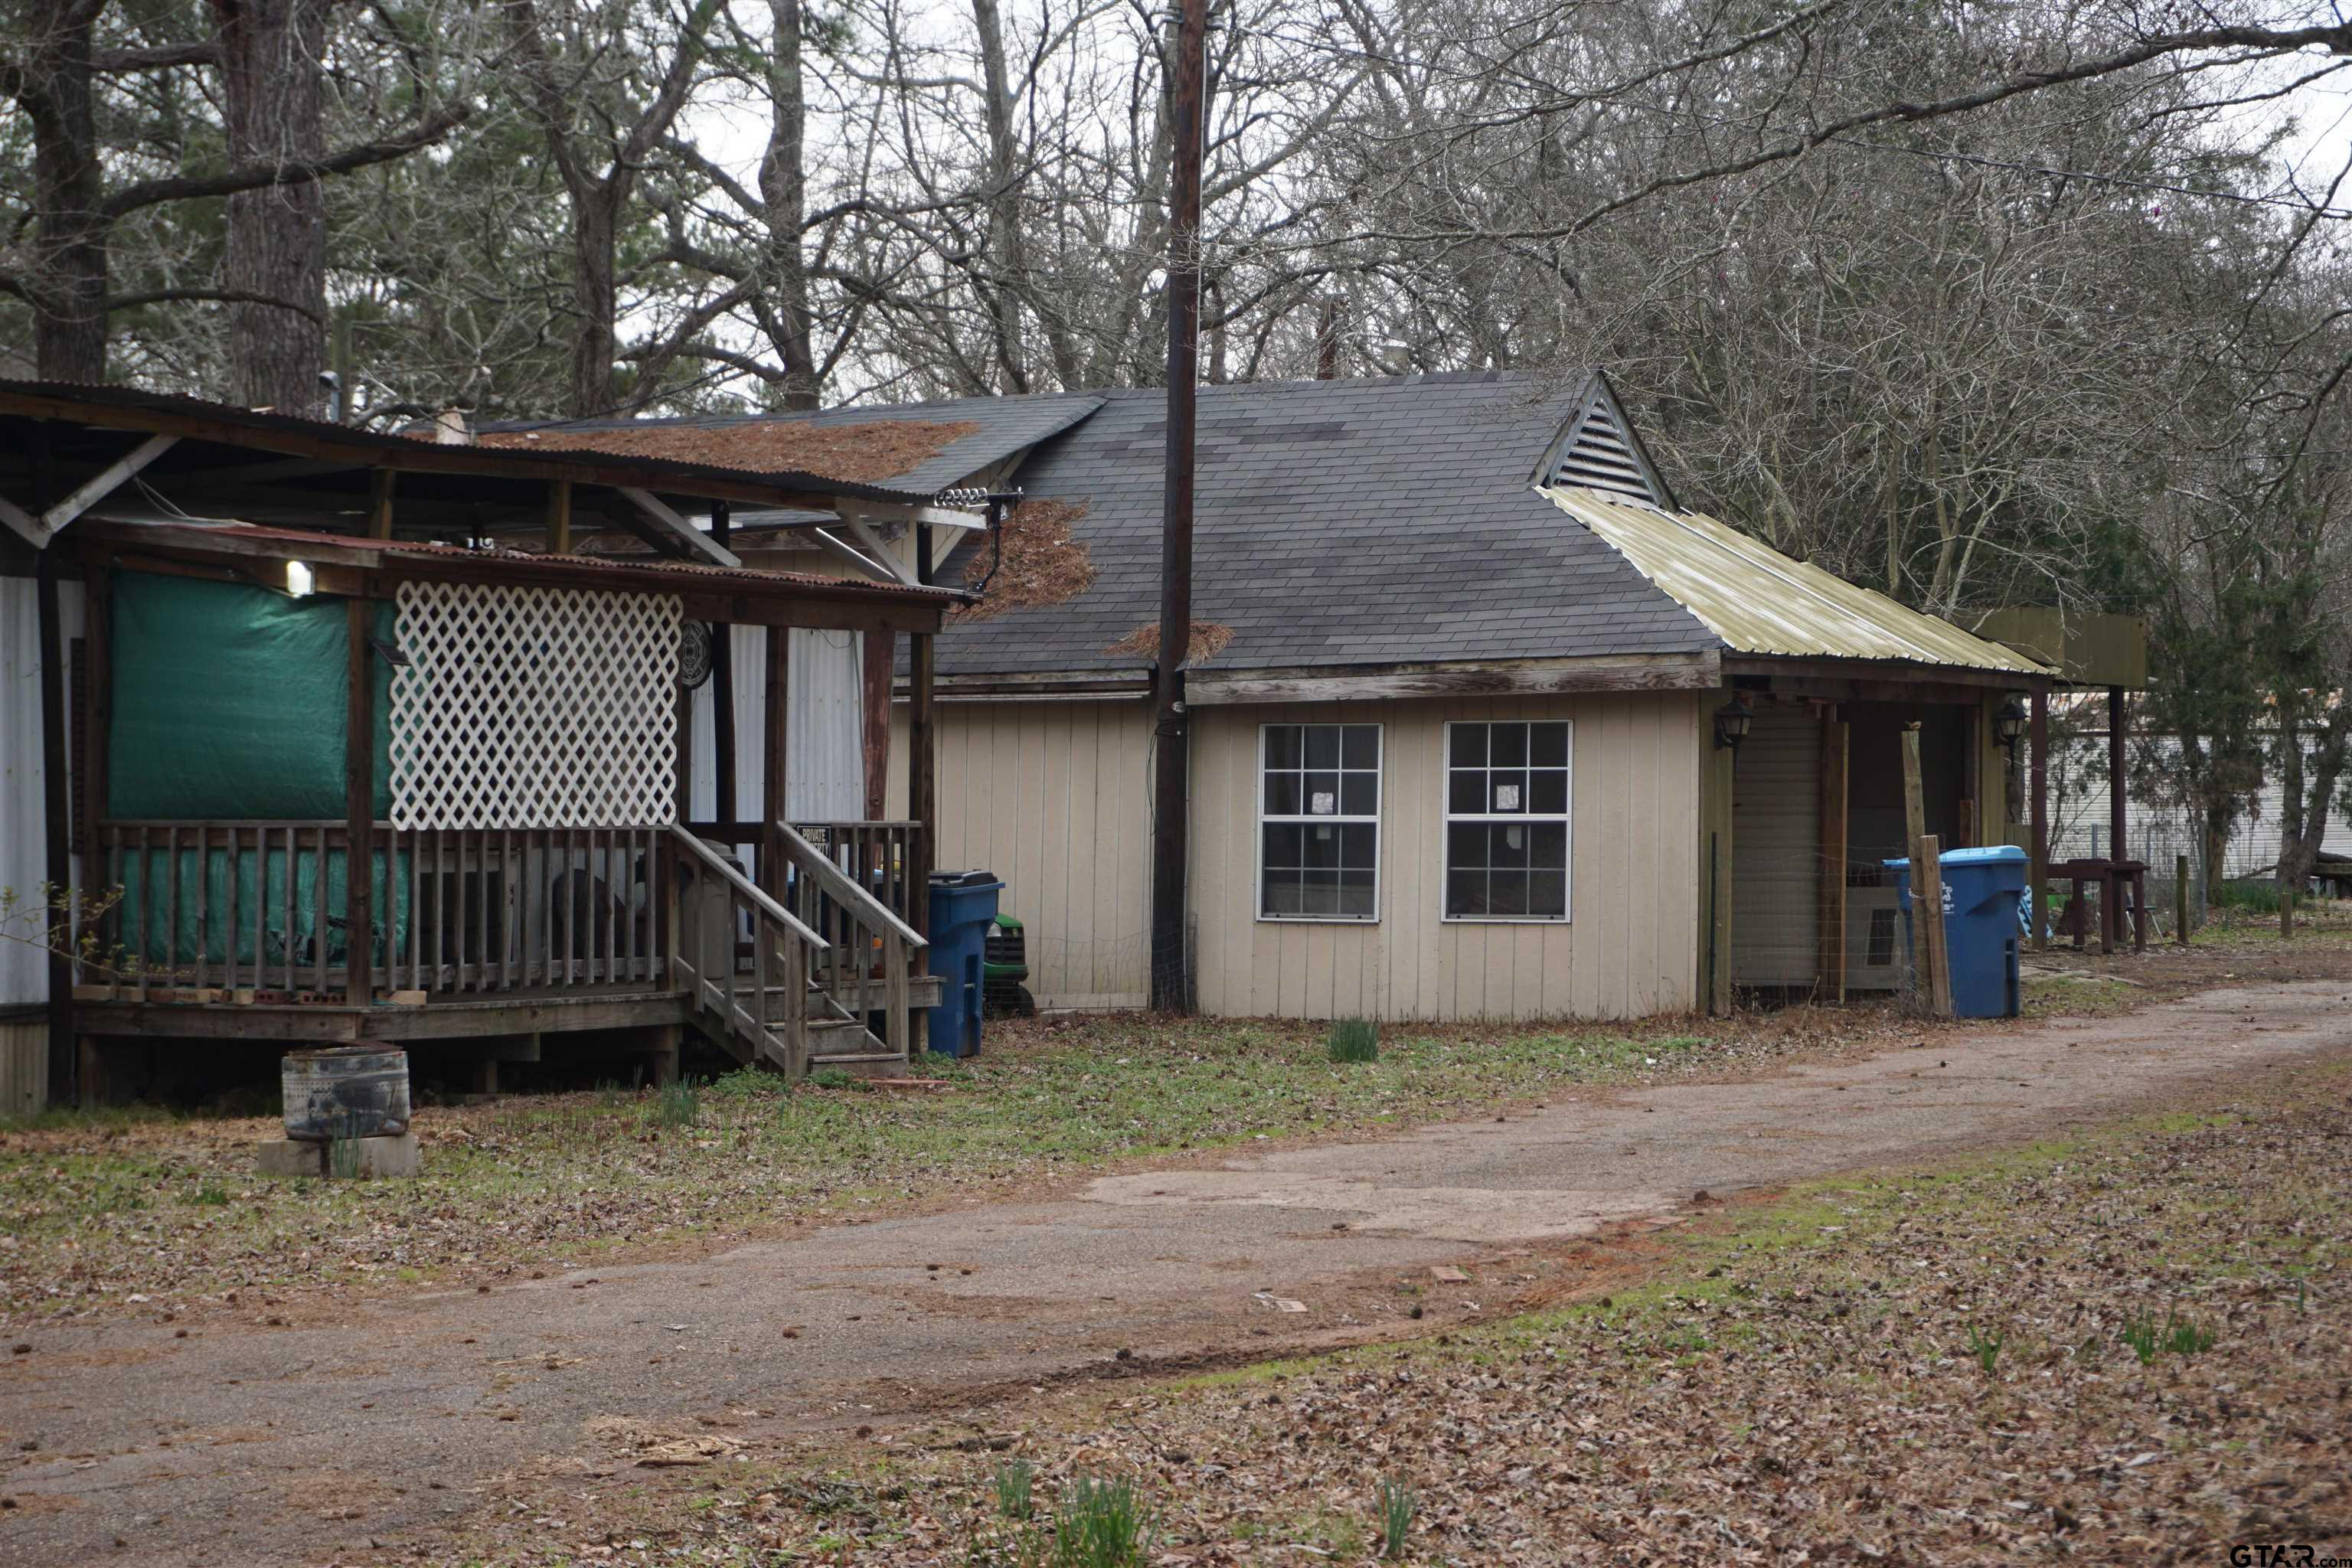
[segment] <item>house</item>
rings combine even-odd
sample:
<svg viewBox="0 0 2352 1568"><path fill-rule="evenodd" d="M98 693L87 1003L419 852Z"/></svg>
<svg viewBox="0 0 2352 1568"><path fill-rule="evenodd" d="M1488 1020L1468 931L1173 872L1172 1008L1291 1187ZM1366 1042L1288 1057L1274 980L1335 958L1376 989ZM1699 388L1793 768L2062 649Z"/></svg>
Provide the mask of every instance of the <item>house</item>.
<svg viewBox="0 0 2352 1568"><path fill-rule="evenodd" d="M1927 829L1952 847L2022 839L2022 793L2010 783L2018 697L2047 688L2053 672L2030 658L1840 580L1677 505L1604 378L1489 373L1201 388L1191 714L1190 981L1201 1008L1217 1015L1405 1018L1618 1017L1727 1004L1735 989L1833 995L1896 983L1896 897L1880 861L1904 854L1903 731L1919 726ZM1150 653L1156 626L1163 418L1160 393L1092 394L1093 406L991 476L1024 492L1001 532L960 542L939 576L987 592L950 619L939 646L940 864L990 868L1004 878L1043 1006L1135 1006L1146 1000ZM952 421L980 405L943 402L903 416Z"/></svg>
<svg viewBox="0 0 2352 1568"><path fill-rule="evenodd" d="M0 593L8 596L0 712L14 786L0 808L0 880L22 887L52 868L113 898L70 956L14 947L0 975L0 1086L22 1100L188 1058L181 1041L254 1047L367 1037L457 1053L488 1085L500 1062L624 1045L664 1069L690 1029L744 1060L903 1071L930 999L921 889L930 867L997 871L1045 1007L1143 1005L1163 401L1143 389L773 416L517 426L445 444L112 389L0 384ZM1218 1015L1409 1018L1619 1017L1728 1005L1735 993L1837 995L1895 984L1900 938L1885 860L1905 850L1905 734L1917 730L1925 826L1949 847L2023 837L2011 743L2054 668L1798 562L1677 503L1603 377L1483 374L1202 388L1193 635L1187 684L1192 816L1187 974L1200 1007Z"/></svg>
<svg viewBox="0 0 2352 1568"><path fill-rule="evenodd" d="M633 1052L670 1073L689 1028L743 1062L902 1072L940 983L925 972L931 786L927 703L915 700L906 816L865 816L862 648L903 649L920 687L956 590L838 566L817 546L774 566L746 563L727 545L730 509L818 517L894 551L901 535L983 527L984 516L859 473L894 473L945 436L848 426L698 455L418 439L119 388L0 382L0 722L9 777L0 809L0 881L18 893L0 965L0 1106L131 1093L208 1063L363 1037L455 1057L491 1088L499 1064L588 1050ZM61 919L44 916L42 883L75 890Z"/></svg>

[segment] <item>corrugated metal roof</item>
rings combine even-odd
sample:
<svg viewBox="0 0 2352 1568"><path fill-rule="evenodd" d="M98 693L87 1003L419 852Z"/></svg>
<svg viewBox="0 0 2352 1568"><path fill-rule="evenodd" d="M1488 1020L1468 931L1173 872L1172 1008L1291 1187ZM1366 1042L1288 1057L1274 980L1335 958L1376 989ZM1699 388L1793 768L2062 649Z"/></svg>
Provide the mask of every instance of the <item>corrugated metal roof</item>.
<svg viewBox="0 0 2352 1568"><path fill-rule="evenodd" d="M1781 553L1710 517L1625 502L1590 489L1554 486L1544 491L1563 510L1584 524L1737 651L1763 655L1899 660L2031 674L2049 673L2027 657Z"/></svg>
<svg viewBox="0 0 2352 1568"><path fill-rule="evenodd" d="M231 521L163 521L119 520L100 523L100 529L139 530L157 542L201 549L228 540L258 540L287 546L289 552L305 548L351 554L411 557L507 566L550 577L577 576L585 582L619 574L649 573L737 586L811 589L885 599L912 599L953 605L964 596L948 586L918 586L897 583L646 555L610 556L527 552L500 548L479 549L418 540L378 539Z"/></svg>

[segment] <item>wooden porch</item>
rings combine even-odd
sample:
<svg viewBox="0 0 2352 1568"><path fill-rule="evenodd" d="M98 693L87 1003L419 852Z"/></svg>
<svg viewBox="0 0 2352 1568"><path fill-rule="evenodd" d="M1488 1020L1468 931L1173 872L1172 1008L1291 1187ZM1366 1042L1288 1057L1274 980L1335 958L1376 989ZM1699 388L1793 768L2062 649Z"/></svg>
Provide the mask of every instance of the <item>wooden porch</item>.
<svg viewBox="0 0 2352 1568"><path fill-rule="evenodd" d="M91 812L81 823L82 886L99 893L94 914L71 931L72 996L84 1084L103 1081L104 1054L115 1039L453 1042L538 1042L590 1031L638 1031L658 1075L674 1068L688 1029L735 1059L798 1077L828 1067L876 1077L907 1073L942 987L926 968L930 832L922 819L684 821L657 815L685 796L676 742L649 734L678 722L684 700L647 693L645 648L676 649L679 615L719 614L764 629L766 724L751 776L765 802L785 800L789 631L804 623L910 640L920 668L947 595L877 584L760 588L759 574L728 572L724 599L671 583L708 570L676 563L653 571L637 604L668 596L667 619L623 630L640 665L566 664L562 679L626 689L627 711L537 722L540 751L520 764L511 735L483 735L470 715L498 704L451 694L454 672L519 657L478 646L461 605L529 586L485 612L507 618L566 616L524 634L530 650L580 638L581 609L610 602L614 567L527 555L404 554L362 542L221 530L216 537L107 527L88 535L89 605L81 799L108 803L113 696L108 623L118 574L193 575L226 555L248 581L281 571L297 551L343 601L313 601L336 621L346 817L201 819L175 815L176 787L149 771L139 792L163 809L137 818ZM638 817L551 826L530 803L551 797L576 811L583 791L544 780L565 766L618 770L605 795L655 807ZM436 705L403 704L398 679L422 663L444 688ZM377 716L389 662L394 751L387 765ZM921 752L908 805L929 813L930 759ZM498 826L424 826L469 816Z"/></svg>
<svg viewBox="0 0 2352 1568"><path fill-rule="evenodd" d="M920 1042L920 1013L939 1000L940 981L924 971L922 827L912 821L772 824L746 858L721 846L743 841L745 824L409 832L374 823L368 943L358 965L352 962L351 832L342 822L98 823L93 853L114 896L78 944L76 999L87 1035L257 1038L296 1043L439 1040L589 1030L696 1028L741 1063L769 1065L796 1076L829 1065L863 1072L903 1072Z"/></svg>

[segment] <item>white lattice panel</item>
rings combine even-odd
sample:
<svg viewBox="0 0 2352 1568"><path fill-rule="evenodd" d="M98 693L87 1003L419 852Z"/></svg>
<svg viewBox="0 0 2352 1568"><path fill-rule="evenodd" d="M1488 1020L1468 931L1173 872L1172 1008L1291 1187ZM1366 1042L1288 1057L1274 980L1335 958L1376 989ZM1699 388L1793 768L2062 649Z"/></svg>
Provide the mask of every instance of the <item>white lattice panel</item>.
<svg viewBox="0 0 2352 1568"><path fill-rule="evenodd" d="M397 828L506 828L641 825L673 820L677 762L675 709L682 612L678 597L408 581L398 587L396 639L408 662L394 668L391 691L392 820Z"/></svg>

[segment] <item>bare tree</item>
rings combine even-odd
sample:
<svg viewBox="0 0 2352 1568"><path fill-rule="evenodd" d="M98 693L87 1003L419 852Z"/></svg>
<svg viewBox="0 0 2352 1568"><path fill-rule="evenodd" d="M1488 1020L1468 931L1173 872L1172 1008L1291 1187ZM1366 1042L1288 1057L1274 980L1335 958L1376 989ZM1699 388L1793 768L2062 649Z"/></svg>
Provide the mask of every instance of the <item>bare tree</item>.
<svg viewBox="0 0 2352 1568"><path fill-rule="evenodd" d="M561 9L546 13L535 0L503 0L529 107L568 198L573 273L572 372L563 410L573 415L599 414L614 406L621 301L620 233L631 217L650 163L689 100L719 0L697 0L669 32L667 63L660 61L661 41L648 37L642 17L623 0L602 5L557 0Z"/></svg>

